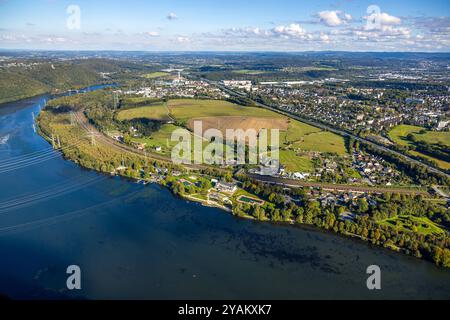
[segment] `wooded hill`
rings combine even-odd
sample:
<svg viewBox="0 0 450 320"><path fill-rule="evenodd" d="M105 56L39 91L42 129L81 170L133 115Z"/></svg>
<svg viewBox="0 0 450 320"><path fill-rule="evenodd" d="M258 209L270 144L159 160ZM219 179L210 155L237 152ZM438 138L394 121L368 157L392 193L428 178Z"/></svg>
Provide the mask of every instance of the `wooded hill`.
<svg viewBox="0 0 450 320"><path fill-rule="evenodd" d="M123 71L123 66L114 61L99 59L89 59L88 60L61 62L49 62L41 63L36 65L0 68L0 103L14 101L46 93L56 93L74 89L81 88L109 81L101 73L118 73Z"/></svg>

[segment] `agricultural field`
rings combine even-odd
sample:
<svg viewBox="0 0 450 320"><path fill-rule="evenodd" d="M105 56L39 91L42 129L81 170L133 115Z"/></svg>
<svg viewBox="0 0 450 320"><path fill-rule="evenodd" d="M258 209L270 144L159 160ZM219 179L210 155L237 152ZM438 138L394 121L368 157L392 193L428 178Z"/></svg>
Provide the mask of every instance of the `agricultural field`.
<svg viewBox="0 0 450 320"><path fill-rule="evenodd" d="M118 116L119 120L138 118L145 118L157 120L168 120L168 112L173 119L192 130L194 121L202 119L203 131L213 127L225 133L225 129L254 129L258 131L262 129L280 129L280 160L289 172L311 172L314 168L312 159L308 152L334 153L340 155L346 155L347 153L343 138L334 134L306 124L290 119L284 116L262 108L240 106L226 101L212 100L177 99L168 101L167 110L164 103L130 109L121 111ZM145 143L148 148L162 147L161 154L170 155L171 150L177 143L170 141L172 131L180 127L170 124L164 124L161 129L150 137L138 138L132 138L136 142ZM204 140L204 146L209 144Z"/></svg>
<svg viewBox="0 0 450 320"><path fill-rule="evenodd" d="M240 70L234 70L233 73L245 75L260 75L266 73L266 71L262 70L254 70L242 69Z"/></svg>
<svg viewBox="0 0 450 320"><path fill-rule="evenodd" d="M163 103L157 103L157 104L146 106L128 109L121 111L117 114L117 118L119 121L130 120L138 118L148 119L153 120L166 121L170 120L170 119L166 105Z"/></svg>
<svg viewBox="0 0 450 320"><path fill-rule="evenodd" d="M216 129L220 130L225 137L227 129L241 129L245 131L251 129L256 131L257 134L262 129L277 129L281 131L286 131L288 128L288 119L280 117L278 118L261 117L245 116L225 116L223 117L214 117L198 118L190 119L187 123L187 127L192 130L194 129L194 121L202 121L202 126L203 132L209 129Z"/></svg>
<svg viewBox="0 0 450 320"><path fill-rule="evenodd" d="M155 79L163 77L170 75L169 73L163 72L154 72L150 73L146 74L145 73L144 78L151 79Z"/></svg>
<svg viewBox="0 0 450 320"><path fill-rule="evenodd" d="M177 99L169 101L168 106L171 115L178 120L183 121L187 121L194 118L219 117L243 116L252 117L264 117L279 118L283 116L274 113L265 109L254 107L247 107L238 105L227 101L219 100L209 100L187 99Z"/></svg>
<svg viewBox="0 0 450 320"><path fill-rule="evenodd" d="M128 97L122 100L123 104L126 108L139 107L139 106L152 105L158 102L163 102L159 99L155 98L149 98L137 96L133 97Z"/></svg>

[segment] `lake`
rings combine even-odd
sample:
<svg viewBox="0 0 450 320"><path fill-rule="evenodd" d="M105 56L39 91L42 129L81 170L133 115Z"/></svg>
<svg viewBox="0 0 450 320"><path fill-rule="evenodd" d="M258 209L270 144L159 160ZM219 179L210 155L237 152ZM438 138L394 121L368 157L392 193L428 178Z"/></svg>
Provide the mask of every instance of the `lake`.
<svg viewBox="0 0 450 320"><path fill-rule="evenodd" d="M399 254L355 240L316 230L290 226L282 226L239 219L218 209L209 208L174 197L169 191L157 185L142 186L120 178L107 176L85 170L62 158L33 128L34 117L44 105L48 95L0 106L0 295L18 299L315 299L450 299L450 271L440 269L428 262ZM366 286L366 267L376 264L382 269L382 291L369 291ZM66 268L70 265L80 265L82 290L69 291L66 287Z"/></svg>

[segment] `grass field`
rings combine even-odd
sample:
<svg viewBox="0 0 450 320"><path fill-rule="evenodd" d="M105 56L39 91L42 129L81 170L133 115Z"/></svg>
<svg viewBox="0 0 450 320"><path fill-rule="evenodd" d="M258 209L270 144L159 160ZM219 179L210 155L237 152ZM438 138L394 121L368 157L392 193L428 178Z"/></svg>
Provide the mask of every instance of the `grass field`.
<svg viewBox="0 0 450 320"><path fill-rule="evenodd" d="M418 139L416 140L421 140L431 144L436 143L440 143L445 145L450 148L450 132L442 132L428 131L423 134L419 134L424 128L416 126L406 125L399 125L392 129L389 133L389 137L396 143L400 145L407 146L411 144L406 137L410 133L414 135Z"/></svg>
<svg viewBox="0 0 450 320"><path fill-rule="evenodd" d="M153 104L157 102L161 102L161 99L154 98L138 97L128 97L124 99L123 100L123 104L127 107L132 107L136 105L149 105Z"/></svg>
<svg viewBox="0 0 450 320"><path fill-rule="evenodd" d="M274 117L279 118L283 116L274 113L265 109L254 107L246 107L221 100L209 100L187 99L176 99L169 101L168 106L171 115L175 118L182 121L186 121L193 118L217 117L232 116L243 116L266 117Z"/></svg>
<svg viewBox="0 0 450 320"><path fill-rule="evenodd" d="M232 72L238 74L253 75L258 75L266 73L266 71L260 70L256 70L243 69L239 70L235 70Z"/></svg>
<svg viewBox="0 0 450 320"><path fill-rule="evenodd" d="M181 128L177 126L172 124L164 124L157 132L153 133L151 137L137 138L132 139L134 142L145 143L147 147L152 148L161 147L161 153L165 155L170 155L172 148L178 143L174 142L171 142L171 138L172 132L176 130Z"/></svg>
<svg viewBox="0 0 450 320"><path fill-rule="evenodd" d="M130 109L125 110L118 112L117 119L120 121L129 120L137 118L142 118L154 120L166 121L171 119L168 115L168 111L164 103L158 103L158 104Z"/></svg>
<svg viewBox="0 0 450 320"><path fill-rule="evenodd" d="M420 233L426 235L439 235L445 232L441 227L425 217L405 216L401 216L385 220L378 223L382 225L387 225L395 228L400 231L412 231Z"/></svg>
<svg viewBox="0 0 450 320"><path fill-rule="evenodd" d="M426 131L426 133L420 133L424 128L418 126L404 125L399 125L394 128L389 132L389 136L392 141L399 145L404 146L411 146L414 144L406 138L409 134L413 134L417 140L421 140L431 144L438 143L444 144L450 148L450 132L444 132ZM435 162L441 168L446 169L450 169L450 163L435 158L421 153L416 151L410 151L409 153L412 155L422 157L430 160Z"/></svg>
<svg viewBox="0 0 450 320"><path fill-rule="evenodd" d="M309 172L313 170L313 164L310 157L306 156L297 156L296 152L292 150L280 150L280 161L285 167L288 172Z"/></svg>
<svg viewBox="0 0 450 320"><path fill-rule="evenodd" d="M210 128L224 129L236 129L241 128L245 130L252 128L258 131L263 128L270 129L276 128L280 129L280 160L289 172L310 172L314 170L311 157L307 155L297 155L296 150L329 153L334 153L345 156L347 152L343 138L330 132L325 132L320 129L288 118L284 116L262 108L240 106L226 101L212 100L177 99L168 101L167 107L172 117L192 129L193 120L203 120L203 130ZM146 118L160 120L167 120L167 111L164 104L158 104L154 106L148 106L125 110L119 113L119 119ZM146 143L148 147L161 146L163 154L169 154L175 143L170 142L172 131L178 127L171 125L163 125L160 131L155 133L150 137L139 139L132 139L138 142Z"/></svg>
<svg viewBox="0 0 450 320"><path fill-rule="evenodd" d="M339 155L343 155L347 154L344 139L341 137L332 133L323 131L321 129L296 121L290 120L288 131L280 135L281 140L285 146L291 146L294 148L298 148L305 151L313 151L335 153Z"/></svg>
<svg viewBox="0 0 450 320"><path fill-rule="evenodd" d="M153 73L145 74L144 76L145 78L150 79L154 79L164 77L169 75L169 73L163 72L151 72Z"/></svg>
<svg viewBox="0 0 450 320"><path fill-rule="evenodd" d="M132 138L132 141L145 144L147 148L154 149L157 147L161 147L160 154L170 157L172 150L178 143L177 141L171 141L172 133L176 130L182 128L173 124L163 124L160 130L154 133L150 137L136 138ZM193 160L194 158L194 138L191 134L191 145L192 152L191 154ZM209 144L206 140L202 142L203 149Z"/></svg>

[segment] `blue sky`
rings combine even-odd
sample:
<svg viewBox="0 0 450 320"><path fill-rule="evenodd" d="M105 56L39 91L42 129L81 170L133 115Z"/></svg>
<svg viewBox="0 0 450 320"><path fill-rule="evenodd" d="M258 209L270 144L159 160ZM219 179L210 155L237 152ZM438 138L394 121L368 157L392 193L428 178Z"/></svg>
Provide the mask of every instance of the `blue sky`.
<svg viewBox="0 0 450 320"><path fill-rule="evenodd" d="M89 1L79 0L0 0L0 48L35 49L84 49L143 50L155 51L166 50L277 51L331 50L376 51L450 51L450 5L448 0L410 1L320 0L309 1L289 0L218 1L214 0L167 0L153 1L135 0L119 1L93 0ZM66 12L69 5L76 5L80 12L79 28L73 24L74 15ZM377 6L376 10L366 11L373 4ZM72 27L68 28L68 19L72 19Z"/></svg>

